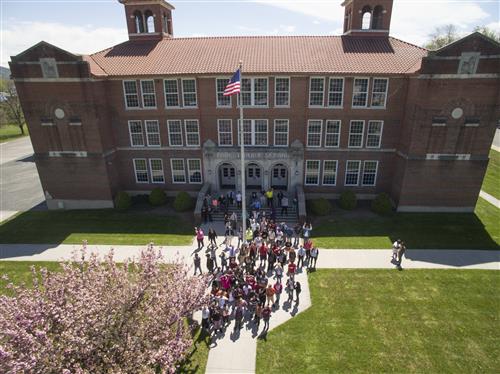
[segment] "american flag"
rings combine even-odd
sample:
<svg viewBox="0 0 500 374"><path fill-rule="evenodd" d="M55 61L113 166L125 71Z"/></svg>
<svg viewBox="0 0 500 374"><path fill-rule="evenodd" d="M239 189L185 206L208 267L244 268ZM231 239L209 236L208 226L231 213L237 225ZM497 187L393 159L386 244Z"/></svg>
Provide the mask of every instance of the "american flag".
<svg viewBox="0 0 500 374"><path fill-rule="evenodd" d="M241 82L240 75L240 69L238 69L234 74L225 88L223 95L224 96L230 96L235 94L240 93Z"/></svg>

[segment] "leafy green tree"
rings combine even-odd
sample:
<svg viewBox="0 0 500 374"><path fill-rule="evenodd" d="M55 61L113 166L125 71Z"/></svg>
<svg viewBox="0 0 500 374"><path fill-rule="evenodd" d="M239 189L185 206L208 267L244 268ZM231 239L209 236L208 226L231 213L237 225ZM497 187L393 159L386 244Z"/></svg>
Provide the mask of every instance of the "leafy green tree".
<svg viewBox="0 0 500 374"><path fill-rule="evenodd" d="M430 40L423 46L427 49L432 50L436 50L441 48L459 39L461 34L459 34L456 26L452 24L449 24L444 26L438 27L430 34Z"/></svg>
<svg viewBox="0 0 500 374"><path fill-rule="evenodd" d="M4 117L7 122L15 125L19 127L22 135L24 135L24 129L25 119L18 95L13 80L0 80L0 89L3 93L4 97L2 101L0 101L0 108L3 113Z"/></svg>
<svg viewBox="0 0 500 374"><path fill-rule="evenodd" d="M500 43L500 31L496 31L486 26L476 26L474 29L475 32L479 32L484 35Z"/></svg>

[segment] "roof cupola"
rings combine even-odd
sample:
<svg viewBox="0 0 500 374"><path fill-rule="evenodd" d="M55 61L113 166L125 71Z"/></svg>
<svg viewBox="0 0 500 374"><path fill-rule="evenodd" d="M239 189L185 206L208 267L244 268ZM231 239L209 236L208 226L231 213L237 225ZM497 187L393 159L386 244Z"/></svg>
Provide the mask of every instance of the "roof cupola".
<svg viewBox="0 0 500 374"><path fill-rule="evenodd" d="M393 0L345 0L342 4L345 9L343 35L361 36L389 36Z"/></svg>
<svg viewBox="0 0 500 374"><path fill-rule="evenodd" d="M164 38L173 36L172 17L172 12L175 8L170 4L163 0L119 0L124 6L125 10L129 39L132 40L160 40Z"/></svg>

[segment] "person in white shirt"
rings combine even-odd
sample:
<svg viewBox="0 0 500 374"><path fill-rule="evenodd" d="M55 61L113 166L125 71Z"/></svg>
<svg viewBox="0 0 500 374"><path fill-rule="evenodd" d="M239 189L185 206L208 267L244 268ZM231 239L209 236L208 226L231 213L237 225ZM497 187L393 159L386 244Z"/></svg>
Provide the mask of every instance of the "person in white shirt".
<svg viewBox="0 0 500 374"><path fill-rule="evenodd" d="M297 252L298 258L297 267L300 267L300 269L303 265L305 253L305 251L302 245L301 245Z"/></svg>
<svg viewBox="0 0 500 374"><path fill-rule="evenodd" d="M390 261L394 262L397 261L397 255L399 250L401 246L401 241L402 240L398 239L393 243L392 254L392 260Z"/></svg>
<svg viewBox="0 0 500 374"><path fill-rule="evenodd" d="M238 191L236 195L236 197L237 207L240 208L242 207L242 195L240 191Z"/></svg>

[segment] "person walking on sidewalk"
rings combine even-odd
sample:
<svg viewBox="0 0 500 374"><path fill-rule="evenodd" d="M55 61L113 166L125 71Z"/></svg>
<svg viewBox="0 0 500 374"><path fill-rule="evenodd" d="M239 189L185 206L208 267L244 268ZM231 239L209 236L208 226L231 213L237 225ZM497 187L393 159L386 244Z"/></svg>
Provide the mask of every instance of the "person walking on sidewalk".
<svg viewBox="0 0 500 374"><path fill-rule="evenodd" d="M195 227L195 233L197 241L198 246L198 250L201 250L204 246L204 233L201 227L199 228Z"/></svg>
<svg viewBox="0 0 500 374"><path fill-rule="evenodd" d="M301 286L300 282L296 281L294 289L295 287L296 299L296 304L299 304L299 299L301 291Z"/></svg>
<svg viewBox="0 0 500 374"><path fill-rule="evenodd" d="M404 242L402 241L398 250L397 255L397 265L400 269L401 268L402 258L406 251L406 247Z"/></svg>
<svg viewBox="0 0 500 374"><path fill-rule="evenodd" d="M280 298L281 292L282 294L283 287L280 281L281 280L277 280L273 287L275 291L276 299L275 306L279 307Z"/></svg>
<svg viewBox="0 0 500 374"><path fill-rule="evenodd" d="M264 327L263 332L267 332L269 329L269 325L271 313L272 311L270 307L268 306L267 306L263 309L262 313L262 317L264 321Z"/></svg>
<svg viewBox="0 0 500 374"><path fill-rule="evenodd" d="M310 268L316 269L316 263L319 255L319 251L318 248L314 247L311 250L311 264Z"/></svg>
<svg viewBox="0 0 500 374"><path fill-rule="evenodd" d="M399 239L398 239L393 243L392 250L392 257L391 261L392 263L396 263L397 261L398 252L400 248L401 244L401 240Z"/></svg>
<svg viewBox="0 0 500 374"><path fill-rule="evenodd" d="M195 253L194 260L194 275L198 274L197 273L197 270L199 270L200 274L202 274L201 263L201 259L198 254L199 253Z"/></svg>
<svg viewBox="0 0 500 374"><path fill-rule="evenodd" d="M302 245L301 245L297 252L298 258L297 266L298 268L302 268L304 264L304 261L305 251Z"/></svg>
<svg viewBox="0 0 500 374"><path fill-rule="evenodd" d="M209 243L217 247L216 238L217 240L217 235L214 229L212 228L210 228L208 233Z"/></svg>

